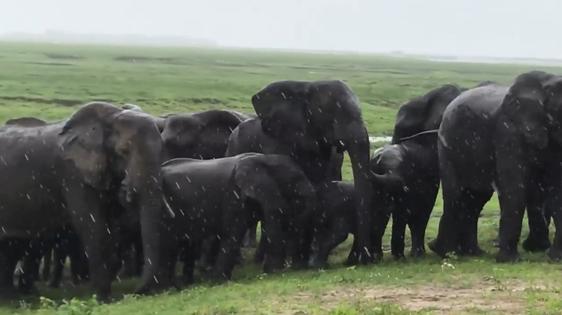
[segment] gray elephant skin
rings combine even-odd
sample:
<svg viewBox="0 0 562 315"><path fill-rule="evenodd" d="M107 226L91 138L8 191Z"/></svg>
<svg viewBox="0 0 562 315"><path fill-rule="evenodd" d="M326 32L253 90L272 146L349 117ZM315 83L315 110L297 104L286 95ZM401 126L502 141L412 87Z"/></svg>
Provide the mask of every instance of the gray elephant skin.
<svg viewBox="0 0 562 315"><path fill-rule="evenodd" d="M104 300L109 299L111 279L110 263L114 245L114 239L111 233L115 225L115 218L121 215L118 211L126 212L140 224L146 261L150 262L144 273L140 293L156 286L155 279L169 277L161 276L159 267L159 233L162 211L160 164L162 141L154 121L144 114L120 109L108 103L95 102L83 106L66 121L52 124L20 123L15 122L0 128L0 177L13 179L3 182L0 188L0 242L6 242L12 239L28 239L36 237L70 223L79 234L89 259L92 284L99 299ZM136 206L126 210L118 205L118 191L124 191L130 203ZM0 255L1 269L11 275L8 254L4 250ZM5 282L2 289L11 290L11 283Z"/></svg>
<svg viewBox="0 0 562 315"><path fill-rule="evenodd" d="M210 237L215 237L221 242L211 277L216 280L229 279L239 251L243 235L256 211L263 224L268 244L264 268L264 272L271 272L284 266L284 242L298 241L304 227L300 222L305 222L306 218L315 209L316 195L313 187L300 168L293 163L288 157L280 155L265 155L254 153L247 153L239 155L211 160L181 159L174 159L164 163L162 167L163 189L168 205L175 215L174 219L168 219L166 225L170 227L168 247L172 269L180 246L188 246L185 265L189 267L184 273L184 280L190 282L193 278L193 260L198 257L197 251L202 241Z"/></svg>
<svg viewBox="0 0 562 315"><path fill-rule="evenodd" d="M439 133L438 150L443 189L444 211L440 221L437 238L429 244L430 248L440 256L455 251L469 255L477 255L483 252L478 245L477 232L478 217L483 206L490 198L495 188L498 193L501 211L499 238L499 251L495 259L500 262L518 260L518 243L521 232L523 214L527 209L531 230L530 234L524 245L530 249L546 249L549 245L546 224L542 210L546 201L560 208L560 168L562 136L562 80L558 77L544 72L534 71L518 76L510 87L490 84L464 92L451 103L445 111ZM562 231L557 229L555 239L549 253L552 258L559 259L561 255L562 241ZM561 214L559 210L554 216L555 223L559 227Z"/></svg>
<svg viewBox="0 0 562 315"><path fill-rule="evenodd" d="M368 134L362 119L358 99L348 86L340 81L280 81L269 84L252 97L252 103L256 113L261 120L263 131L268 135L290 147L292 155L305 162L317 160L319 156L328 156L335 146L339 152L348 151L351 160L356 192L356 204L358 233L356 237L358 241L354 251L349 254L348 263L368 263L376 260L383 254L375 251L371 243L371 231L373 226L371 205L372 191L369 179L369 141ZM308 175L313 182L326 182L326 172Z"/></svg>

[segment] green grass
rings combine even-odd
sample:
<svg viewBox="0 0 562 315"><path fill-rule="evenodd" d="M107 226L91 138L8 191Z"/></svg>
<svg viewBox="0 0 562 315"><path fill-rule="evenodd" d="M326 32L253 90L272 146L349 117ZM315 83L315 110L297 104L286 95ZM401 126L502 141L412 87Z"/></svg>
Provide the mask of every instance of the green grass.
<svg viewBox="0 0 562 315"><path fill-rule="evenodd" d="M396 110L400 104L433 88L450 82L469 88L484 79L509 83L518 73L542 67L480 64L442 63L378 55L289 53L243 50L214 50L202 49L81 46L62 46L39 44L0 43L0 121L21 116L34 116L50 120L62 119L75 110L79 104L93 100L105 100L118 103L133 102L153 114L193 111L214 108L228 108L251 113L250 97L263 86L275 80L292 79L298 80L341 79L348 83L360 98L364 119L371 135L391 135ZM33 314L276 314L401 314L415 312L490 313L560 313L562 308L560 276L562 265L547 262L544 254L523 254L521 264L494 264L492 240L496 237L498 222L498 202L494 198L485 208L479 225L481 246L490 254L476 259L459 258L442 261L432 254L422 259L397 262L387 256L381 264L365 267L347 268L342 265L350 245L349 240L337 248L331 260L331 267L321 271L288 271L282 274L262 275L258 266L249 263L235 270L233 281L217 286L201 283L187 289L149 297L126 296L117 302L107 305L97 305L91 298L92 292L87 285L76 288L68 285L58 291L41 286L42 299L32 298L0 303L0 313ZM427 230L427 241L435 236L442 205L439 197ZM131 292L136 282L130 280L114 284L115 297ZM350 178L349 166L346 162L345 177ZM388 231L384 246L388 250ZM547 70L560 73L560 68ZM462 306L455 305L457 299Z"/></svg>

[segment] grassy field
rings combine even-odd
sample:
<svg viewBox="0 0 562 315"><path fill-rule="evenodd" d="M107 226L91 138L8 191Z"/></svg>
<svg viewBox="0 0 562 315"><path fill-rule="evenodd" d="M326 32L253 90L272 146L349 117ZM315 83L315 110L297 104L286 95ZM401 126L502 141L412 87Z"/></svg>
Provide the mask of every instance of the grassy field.
<svg viewBox="0 0 562 315"><path fill-rule="evenodd" d="M474 86L483 79L509 83L517 73L541 67L507 65L444 63L376 55L290 53L238 50L213 50L201 49L78 46L0 43L0 121L21 116L34 116L50 120L62 119L75 110L78 105L91 100L104 100L118 103L133 102L153 114L193 111L214 108L228 108L251 113L250 96L271 81L286 79L302 80L341 79L348 83L360 98L364 117L371 135L390 135L398 105L444 83L454 83L466 87ZM134 280L115 283L115 295L118 301L108 305L98 305L92 300L89 288L66 285L61 291L40 287L42 296L0 303L0 313L33 314L308 314L497 313L513 313L556 314L562 312L561 283L562 265L548 262L545 255L523 253L523 261L516 264L497 264L493 262L494 245L498 222L498 206L494 198L487 206L480 221L480 243L489 254L477 259L454 258L444 261L429 253L424 259L397 261L387 256L382 263L368 267L346 268L342 264L350 245L348 241L337 249L331 260L331 268L319 271L288 271L282 274L268 275L261 274L259 267L250 263L236 269L232 282L215 286L202 283L181 291L174 291L151 297L122 296L135 286ZM427 231L428 241L435 236L442 205L439 199ZM559 68L546 71L561 72ZM345 175L349 179L349 166ZM245 253L250 258L251 250Z"/></svg>

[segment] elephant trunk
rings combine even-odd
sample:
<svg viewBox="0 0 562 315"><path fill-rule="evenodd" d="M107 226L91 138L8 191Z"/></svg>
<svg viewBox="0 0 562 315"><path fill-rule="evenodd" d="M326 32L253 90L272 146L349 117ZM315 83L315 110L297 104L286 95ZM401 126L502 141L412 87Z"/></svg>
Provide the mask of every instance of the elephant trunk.
<svg viewBox="0 0 562 315"><path fill-rule="evenodd" d="M155 142L149 146L154 152L143 152L143 154L138 154L136 158L129 163L126 181L131 187L127 189L133 191L135 195L135 200L134 204L138 207L139 215L140 231L144 255L144 267L141 285L137 292L140 293L146 293L156 289L169 287L172 277L167 272L165 258L167 253L164 240L166 231L164 224L166 222L166 216L171 216L164 203L161 178L159 148L161 148L160 142Z"/></svg>
<svg viewBox="0 0 562 315"><path fill-rule="evenodd" d="M370 146L367 131L361 122L350 125L346 133L349 137L345 143L350 157L354 179L355 191L354 198L356 205L357 232L355 237L357 237L357 248L354 249L358 252L353 253L357 260L352 262L367 263L375 259L372 249L371 238L371 232L373 224L372 211L372 188L370 178L369 164Z"/></svg>
<svg viewBox="0 0 562 315"><path fill-rule="evenodd" d="M390 190L404 189L405 185L401 177L394 173L388 172L383 174L379 174L371 171L371 175L373 179L374 184L379 187Z"/></svg>

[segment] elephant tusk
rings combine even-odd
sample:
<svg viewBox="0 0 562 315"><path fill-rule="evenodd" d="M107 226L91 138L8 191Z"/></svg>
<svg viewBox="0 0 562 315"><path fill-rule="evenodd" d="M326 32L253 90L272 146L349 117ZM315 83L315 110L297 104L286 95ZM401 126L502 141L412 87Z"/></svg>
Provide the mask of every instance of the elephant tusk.
<svg viewBox="0 0 562 315"><path fill-rule="evenodd" d="M165 207L169 214L171 218L175 218L176 217L175 213L172 209L167 200L165 196L163 196L162 199L164 203Z"/></svg>
<svg viewBox="0 0 562 315"><path fill-rule="evenodd" d="M412 135L400 138L398 141L401 142L415 138L419 136L427 134L431 134L438 133L439 129L434 129L430 130L426 130Z"/></svg>

